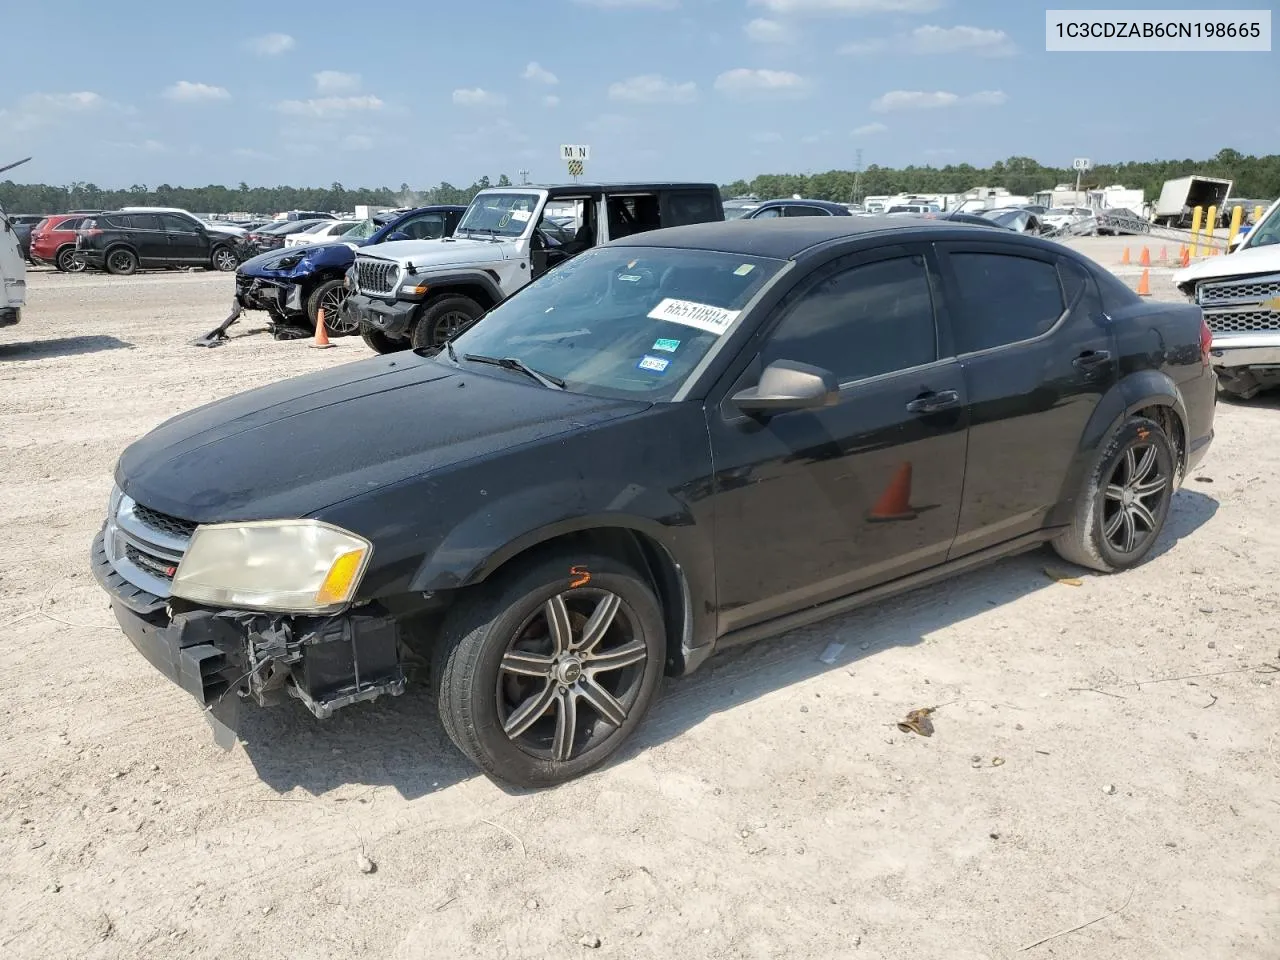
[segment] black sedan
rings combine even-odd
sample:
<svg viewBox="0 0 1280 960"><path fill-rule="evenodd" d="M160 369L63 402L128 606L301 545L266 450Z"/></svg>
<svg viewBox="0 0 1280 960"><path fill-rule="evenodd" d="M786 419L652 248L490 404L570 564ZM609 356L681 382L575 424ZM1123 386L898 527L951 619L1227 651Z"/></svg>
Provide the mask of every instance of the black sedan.
<svg viewBox="0 0 1280 960"><path fill-rule="evenodd" d="M725 222L654 231L610 243L567 262L504 302L440 349L369 358L243 393L174 417L129 447L118 461L106 524L92 545L92 565L128 638L153 665L192 694L218 723L232 724L237 703L299 700L316 715L404 689L404 649L416 643L431 660L443 725L457 747L491 776L519 785L553 785L597 767L632 734L655 698L661 675L689 673L720 648L780 633L1049 541L1065 559L1105 572L1140 564L1160 537L1178 481L1203 458L1212 440L1215 389L1206 328L1198 306L1144 301L1095 263L1051 242L985 227L901 219L808 218L771 223Z"/></svg>

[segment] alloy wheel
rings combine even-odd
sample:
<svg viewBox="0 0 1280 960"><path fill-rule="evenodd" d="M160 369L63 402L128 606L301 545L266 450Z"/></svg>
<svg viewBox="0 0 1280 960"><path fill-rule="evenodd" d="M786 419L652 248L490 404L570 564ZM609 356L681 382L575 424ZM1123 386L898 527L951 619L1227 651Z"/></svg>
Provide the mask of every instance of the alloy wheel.
<svg viewBox="0 0 1280 960"><path fill-rule="evenodd" d="M214 266L220 271L226 272L234 269L237 265L237 259L230 249L223 248L214 253Z"/></svg>
<svg viewBox="0 0 1280 960"><path fill-rule="evenodd" d="M432 346L442 346L464 328L473 319L467 314L460 311L451 311L440 316L432 333Z"/></svg>
<svg viewBox="0 0 1280 960"><path fill-rule="evenodd" d="M565 762L604 741L623 725L640 694L648 653L634 614L618 595L605 590L577 590L552 596L516 630L500 662L497 681L497 701L500 725L508 738L522 750L536 757Z"/></svg>
<svg viewBox="0 0 1280 960"><path fill-rule="evenodd" d="M341 309L347 297L347 290L341 286L337 286L323 294L319 302L319 309L324 311L325 325L330 334L349 335L358 332L359 320L353 316L349 317L344 315Z"/></svg>
<svg viewBox="0 0 1280 960"><path fill-rule="evenodd" d="M116 251L111 254L108 262L108 266L111 270L126 273L131 271L134 266L134 258L128 251Z"/></svg>
<svg viewBox="0 0 1280 960"><path fill-rule="evenodd" d="M1155 444L1138 442L1130 446L1114 467L1104 491L1102 534L1114 550L1122 554L1130 554L1141 550L1156 533L1163 500L1170 492L1170 478L1162 469Z"/></svg>

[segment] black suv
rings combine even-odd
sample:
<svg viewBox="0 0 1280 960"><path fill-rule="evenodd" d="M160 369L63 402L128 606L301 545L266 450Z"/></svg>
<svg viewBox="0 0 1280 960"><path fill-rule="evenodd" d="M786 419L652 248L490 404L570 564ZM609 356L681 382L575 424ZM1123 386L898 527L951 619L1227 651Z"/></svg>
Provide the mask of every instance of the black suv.
<svg viewBox="0 0 1280 960"><path fill-rule="evenodd" d="M403 691L409 644L429 658L445 732L487 773L521 786L554 784L600 765L634 730L657 693L662 674L687 674L717 649L779 633L1050 541L1064 558L1102 572L1133 568L1155 549L1180 480L1205 456L1213 436L1215 386L1209 333L1199 306L1143 300L1094 262L1046 240L1007 231L909 218L819 217L696 225L632 235L583 253L515 293L441 348L366 359L257 389L180 414L129 447L117 463L106 523L92 546L92 566L125 633L151 663L224 721L243 699L266 704L297 698L320 718L345 705Z"/></svg>
<svg viewBox="0 0 1280 960"><path fill-rule="evenodd" d="M171 213L116 212L104 213L85 219L77 232L76 249L86 266L92 269L104 269L115 275L131 275L141 268L157 268L199 266L224 271L234 271L240 260L234 248L235 237L212 233L190 218Z"/></svg>

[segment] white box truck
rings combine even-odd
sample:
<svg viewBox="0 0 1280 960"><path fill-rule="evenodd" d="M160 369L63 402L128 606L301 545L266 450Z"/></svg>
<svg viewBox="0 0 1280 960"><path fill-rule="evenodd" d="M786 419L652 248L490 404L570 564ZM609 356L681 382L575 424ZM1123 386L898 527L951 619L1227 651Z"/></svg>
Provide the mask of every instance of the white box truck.
<svg viewBox="0 0 1280 960"><path fill-rule="evenodd" d="M1156 201L1153 217L1154 222L1162 226L1189 227L1192 222L1194 207L1199 206L1206 210L1213 205L1222 210L1230 194L1233 181L1193 175L1166 181L1163 185L1160 196Z"/></svg>

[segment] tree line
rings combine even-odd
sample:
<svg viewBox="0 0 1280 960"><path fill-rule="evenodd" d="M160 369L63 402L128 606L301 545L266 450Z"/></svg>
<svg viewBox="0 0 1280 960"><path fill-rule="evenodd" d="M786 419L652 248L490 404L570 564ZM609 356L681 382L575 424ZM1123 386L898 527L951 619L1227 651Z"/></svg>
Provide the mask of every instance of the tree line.
<svg viewBox="0 0 1280 960"><path fill-rule="evenodd" d="M414 189L404 182L398 188L348 188L336 182L326 188L225 186L186 187L134 185L124 190L108 190L91 183L77 182L64 186L0 182L0 206L10 213L57 213L77 209L111 209L133 205L175 206L200 213L246 212L265 216L287 210L351 211L357 204L408 206L438 203L465 204L482 188L512 185L505 173L492 183L487 175L462 188L446 182L426 189ZM765 174L721 186L725 198L750 194L764 199L797 195L846 203L873 195L959 193L977 186L1004 187L1016 195L1030 195L1062 183L1075 183L1075 170L1043 165L1029 157L1012 157L983 168L966 164L888 168L873 164L863 171L835 170L814 174ZM1208 160L1162 160L1101 165L1087 172L1081 182L1084 189L1119 184L1144 190L1149 201L1156 198L1164 181L1193 173L1234 180L1233 196L1261 199L1280 197L1280 155L1248 156L1227 147Z"/></svg>

